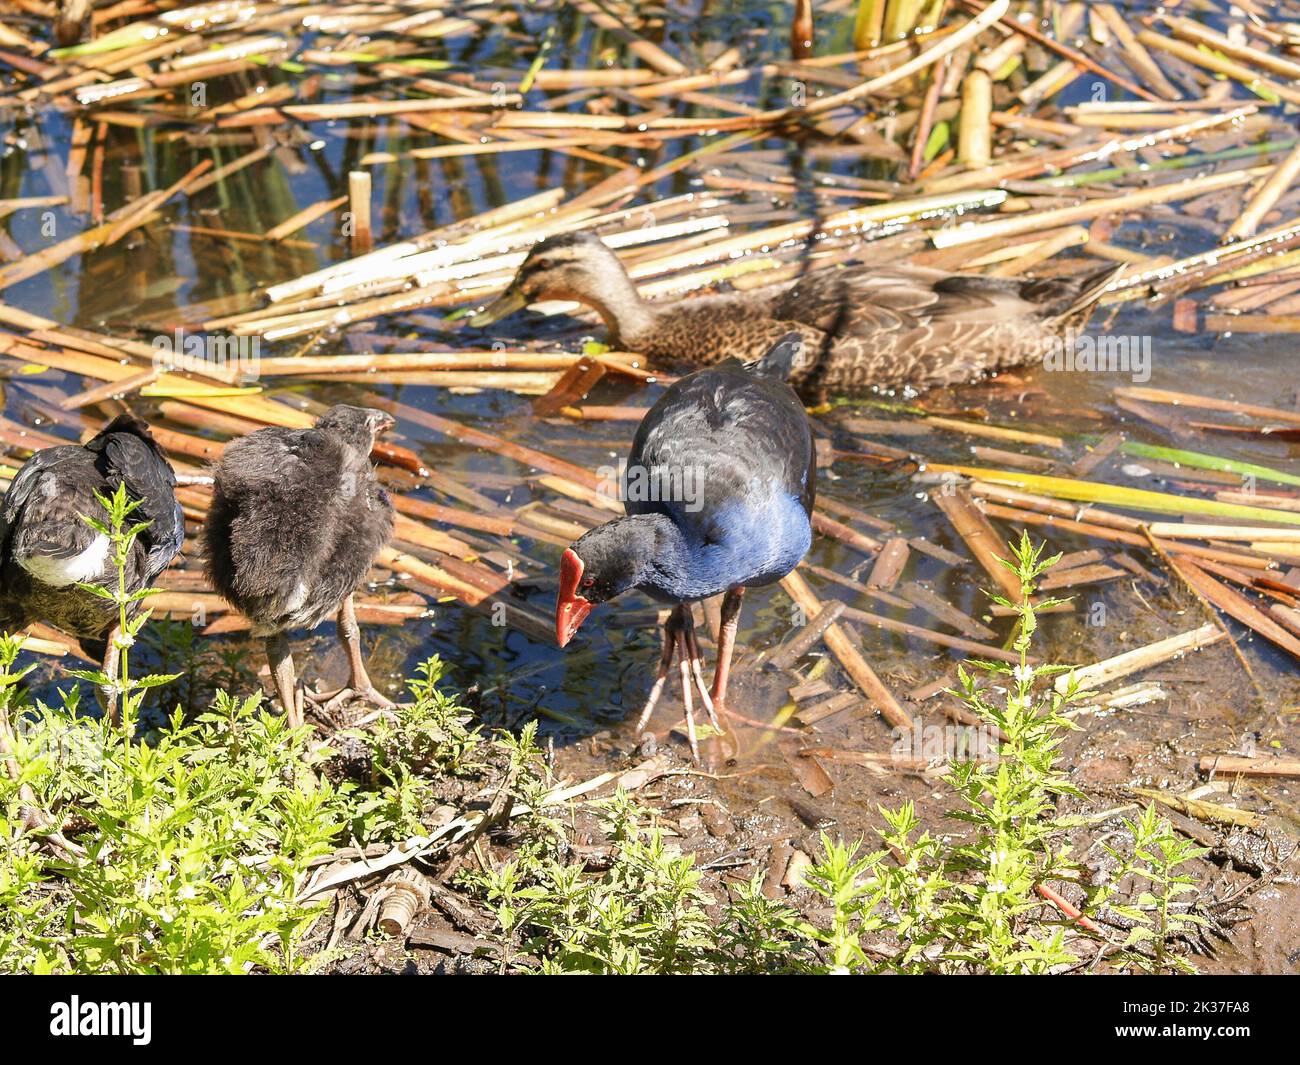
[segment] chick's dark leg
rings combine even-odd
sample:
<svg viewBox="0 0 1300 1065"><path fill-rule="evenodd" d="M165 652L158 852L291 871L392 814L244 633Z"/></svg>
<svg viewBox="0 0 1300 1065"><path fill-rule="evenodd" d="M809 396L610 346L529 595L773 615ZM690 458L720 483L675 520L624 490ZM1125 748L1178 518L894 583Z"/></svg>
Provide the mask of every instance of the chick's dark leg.
<svg viewBox="0 0 1300 1065"><path fill-rule="evenodd" d="M353 595L349 595L342 604L337 620L338 634L348 653L350 668L350 687L353 693L371 703L385 709L391 709L395 704L376 689L368 676L362 655L359 624L356 619Z"/></svg>
<svg viewBox="0 0 1300 1065"><path fill-rule="evenodd" d="M265 646L274 687L290 727L300 727L303 723L303 715L298 703L296 677L287 637L282 633L277 633L266 638Z"/></svg>
<svg viewBox="0 0 1300 1065"><path fill-rule="evenodd" d="M350 678L347 686L332 693L309 694L308 698L319 714L338 724L337 712L353 699L358 699L384 710L391 709L396 705L374 687L366 670L361 648L359 624L356 619L353 597L349 595L342 603L336 620L338 636L348 655ZM342 724L353 724L351 720L345 719Z"/></svg>

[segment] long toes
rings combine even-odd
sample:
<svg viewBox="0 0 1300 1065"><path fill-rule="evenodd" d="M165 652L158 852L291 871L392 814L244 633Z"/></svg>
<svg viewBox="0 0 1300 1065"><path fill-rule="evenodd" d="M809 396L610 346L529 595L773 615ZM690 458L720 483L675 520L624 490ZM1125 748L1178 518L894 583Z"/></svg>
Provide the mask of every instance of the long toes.
<svg viewBox="0 0 1300 1065"><path fill-rule="evenodd" d="M685 720L688 741L694 760L698 763L700 759L698 742L694 716L692 691L693 683L686 658L684 654L680 666L680 672L679 676L683 700Z"/></svg>
<svg viewBox="0 0 1300 1065"><path fill-rule="evenodd" d="M352 689L347 687L330 692L320 692L304 691L304 697L306 702L317 716L330 723L334 723L338 710L345 705L353 695Z"/></svg>
<svg viewBox="0 0 1300 1065"><path fill-rule="evenodd" d="M393 710L398 705L371 685L367 688L355 691L355 695L367 703L381 710Z"/></svg>
<svg viewBox="0 0 1300 1065"><path fill-rule="evenodd" d="M638 737L645 732L663 689L667 680L666 671L662 671L657 676L648 695L638 719L635 732Z"/></svg>
<svg viewBox="0 0 1300 1065"><path fill-rule="evenodd" d="M331 693L308 693L307 698L317 715L321 716L332 722L337 722L343 710L354 703L367 704L374 707L379 711L390 711L396 709L397 704L372 686L361 688L346 687Z"/></svg>

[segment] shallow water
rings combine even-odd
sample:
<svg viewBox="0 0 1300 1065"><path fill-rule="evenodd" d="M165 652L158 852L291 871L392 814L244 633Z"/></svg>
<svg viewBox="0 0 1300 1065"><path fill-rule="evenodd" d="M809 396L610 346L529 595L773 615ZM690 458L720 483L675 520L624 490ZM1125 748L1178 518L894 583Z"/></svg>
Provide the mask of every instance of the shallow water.
<svg viewBox="0 0 1300 1065"><path fill-rule="evenodd" d="M258 235L308 205L346 192L346 175L367 150L393 151L428 142L395 119L285 125L271 161L243 170L199 196L169 203L163 219L114 246L76 259L4 291L4 302L62 322L149 340L195 318L194 304L234 299L348 256L347 240L330 214L281 247L200 235L191 226ZM634 596L596 614L566 653L453 603L435 605L430 620L365 633L377 676L399 677L432 652L444 657L455 685L480 687L484 720L513 726L536 716L559 745L610 729L625 743L659 651L647 600ZM610 168L551 152L528 152L373 166L376 244L409 237L560 184L574 194L608 176ZM1138 441L1197 449L1300 473L1295 444L1244 436L1188 438L1132 417L1115 407L1111 390L1130 378L1110 373L1054 373L1037 368L992 383L925 397L926 405L1068 436L1122 428ZM1191 335L1171 331L1168 311L1128 306L1108 329L1152 339L1151 385L1291 408L1297 405L1293 340L1286 337ZM1267 699L1262 704L1244 692L1238 665L1222 646L1204 654L1205 671L1172 667L1159 672L1184 679L1165 709L1137 712L1124 724L1151 743L1179 741L1196 722L1208 722L1195 747L1224 751L1276 709L1300 702L1293 661L1265 644L1241 639ZM614 461L631 438L632 422L578 423L532 418L528 400L503 391L472 394L375 382L374 390L594 468ZM1184 595L1124 581L1082 590L1085 602L1106 604L1108 624L1090 628L1076 615L1045 618L1041 653L1048 658L1085 663L1202 623L1197 605ZM778 58L786 56L785 5L707 4L667 8L666 45L691 63L733 44ZM907 470L841 461L822 473L819 490L955 551L963 546ZM72 116L47 107L1 119L0 198L62 194ZM156 130L111 126L103 175L105 205L127 200L127 167L139 168L144 190L166 186L204 157L221 165L253 144L190 148ZM536 498L515 463L456 444L416 424L403 422L398 437L432 468L453 472L503 504L516 508ZM435 312L362 324L349 332L262 346L263 355L384 350L383 339L441 346L479 346L484 337L441 330ZM895 691L933 680L960 657L909 639L875 633L866 638L867 657ZM430 41L428 56L449 61L453 70L501 66L503 82L513 85L531 55L507 29ZM1208 246L1215 236L1192 220L1167 211L1156 222L1126 223L1111 239L1129 247L1175 255ZM741 648L770 648L793 628L789 603L781 592L764 588L746 597ZM596 66L614 43L565 9L545 67ZM0 221L14 245L31 253L82 229L86 220L56 208L48 217L28 209ZM935 582L935 589L968 613L983 612L982 573L916 557L906 577ZM45 384L76 391L80 382L51 374L5 382L5 416L72 439L75 426L49 424L29 386ZM882 176L879 162L815 155L776 137L751 147L802 166L865 180ZM524 540L519 548L543 565L515 594L537 614L549 613L558 546ZM889 741L886 726L873 719L827 720L819 742L879 750ZM785 701L781 682L750 672L737 681L747 713L763 719ZM318 671L340 680L342 664L327 628L301 641L307 677ZM866 560L837 542L819 538L810 557L817 564L846 573ZM269 394L299 393L322 403L357 399L365 388L269 384ZM756 78L724 93L756 107L780 100L781 80ZM606 380L591 396L591 402L647 404L656 392ZM654 166L702 142L684 137L660 152L609 148L610 156ZM550 336L557 324L522 315L491 330L494 337ZM934 460L959 461L970 453L961 437L934 435L918 444ZM700 175L684 170L645 190L644 200L701 190ZM321 101L346 100L358 85L349 67L323 78ZM818 36L819 52L844 50L848 19ZM250 92L258 79L242 74L220 92ZM1097 545L1054 535L1053 545L1068 551ZM597 326L584 326L564 338L602 334ZM530 106L561 93L532 92ZM268 69L268 86L291 77ZM1159 488L1158 479L1137 477L1129 482ZM793 217L806 203L776 206ZM823 597L839 593L814 579ZM745 740L761 751L761 734Z"/></svg>

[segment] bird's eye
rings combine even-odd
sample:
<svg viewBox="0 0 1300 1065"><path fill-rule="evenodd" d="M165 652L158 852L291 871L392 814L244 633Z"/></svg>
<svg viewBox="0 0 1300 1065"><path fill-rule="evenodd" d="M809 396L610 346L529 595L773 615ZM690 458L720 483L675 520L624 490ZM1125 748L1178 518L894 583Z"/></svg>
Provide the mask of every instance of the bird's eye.
<svg viewBox="0 0 1300 1065"><path fill-rule="evenodd" d="M583 587L589 588L594 586L595 582L594 577L587 577L582 581Z"/></svg>

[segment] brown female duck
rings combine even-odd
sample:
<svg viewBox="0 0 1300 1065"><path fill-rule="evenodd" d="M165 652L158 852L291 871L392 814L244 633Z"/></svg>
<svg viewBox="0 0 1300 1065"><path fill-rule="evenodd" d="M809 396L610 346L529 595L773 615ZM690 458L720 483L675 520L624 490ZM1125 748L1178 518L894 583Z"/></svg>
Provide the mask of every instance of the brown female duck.
<svg viewBox="0 0 1300 1065"><path fill-rule="evenodd" d="M804 338L805 350L790 379L805 394L910 387L915 389L971 381L989 373L1041 360L1065 331L1082 326L1115 273L1112 267L1079 279L1022 280L953 273L906 265L858 266L810 271L790 287L652 303L642 299L617 256L595 235L582 233L548 238L534 247L504 294L469 322L474 327L486 326L531 303L551 299L574 300L594 308L605 322L614 347L668 361L703 367L729 358L756 359L792 331Z"/></svg>

